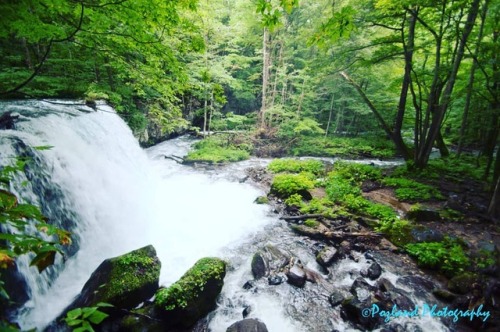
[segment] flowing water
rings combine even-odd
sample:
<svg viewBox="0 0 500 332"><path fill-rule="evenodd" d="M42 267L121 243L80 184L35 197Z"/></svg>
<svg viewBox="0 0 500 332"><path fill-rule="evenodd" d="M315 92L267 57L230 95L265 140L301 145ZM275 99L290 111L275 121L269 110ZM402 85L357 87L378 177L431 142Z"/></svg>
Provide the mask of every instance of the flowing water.
<svg viewBox="0 0 500 332"><path fill-rule="evenodd" d="M104 259L116 256L149 244L154 246L162 263L160 284L168 285L175 281L201 257L218 256L229 261L230 265L217 310L210 317L210 329L215 332L223 331L234 322L241 319L243 309L250 310L250 316L264 321L270 331L330 331L335 328L342 331L350 329L342 320L338 309L332 310L327 300L329 290L320 285L310 285L307 292L285 284L269 288L266 281L259 281L253 291L243 290L242 285L251 278L250 263L252 254L267 243L290 249L309 269L320 271L310 250L315 242L294 236L285 224L266 206L254 204L255 198L265 193L258 186L247 181L244 171L247 167L267 165L268 160L254 159L221 167L195 167L181 165L165 156L186 154L193 140L183 137L159 144L146 150L141 149L125 123L107 105L99 105L97 111L73 102L49 101L0 103L0 111L11 111L21 114L15 130L0 130L0 164L8 164L15 155L27 155L35 160L28 173L31 185L16 192L25 200L42 205L44 213L57 225L71 230L75 244L68 251L68 259L64 262L59 258L55 266L40 274L28 264L27 258L20 261L19 268L29 283L30 299L18 314L18 320L23 329L42 328L53 320L76 296L92 272ZM361 254L358 262L346 259L336 267L337 275L332 276L339 287L348 287L369 263ZM446 330L437 320L422 322L431 331ZM32 147L52 145L50 150L38 151ZM384 272L384 276L397 280L395 273Z"/></svg>

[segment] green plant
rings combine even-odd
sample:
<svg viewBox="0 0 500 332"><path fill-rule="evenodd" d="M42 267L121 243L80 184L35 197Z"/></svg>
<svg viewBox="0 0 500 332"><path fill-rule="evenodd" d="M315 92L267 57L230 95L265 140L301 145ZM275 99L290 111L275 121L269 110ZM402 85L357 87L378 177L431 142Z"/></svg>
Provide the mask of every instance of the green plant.
<svg viewBox="0 0 500 332"><path fill-rule="evenodd" d="M352 163L339 161L334 164L333 174L351 182L351 183L359 185L363 182L367 180L379 180L382 176L381 169L373 166L357 163Z"/></svg>
<svg viewBox="0 0 500 332"><path fill-rule="evenodd" d="M296 193L297 194L293 194L285 200L285 204L288 206L292 206L301 207L303 204L303 199L301 195Z"/></svg>
<svg viewBox="0 0 500 332"><path fill-rule="evenodd" d="M398 199L405 201L430 200L431 199L442 199L443 197L439 191L435 188L431 186L423 184L414 180L405 178L397 177L391 177L382 180L382 183L388 186L396 188L395 190L395 194Z"/></svg>
<svg viewBox="0 0 500 332"><path fill-rule="evenodd" d="M288 172L293 173L308 172L317 175L321 174L324 170L324 166L322 162L318 160L314 160L310 159L308 160L286 159L273 159L268 166L269 170L274 173Z"/></svg>
<svg viewBox="0 0 500 332"><path fill-rule="evenodd" d="M398 246L404 246L409 243L412 239L411 232L414 227L412 223L407 220L396 218L392 220L387 219L379 223L375 228L375 230L382 233L386 235L389 240L394 244Z"/></svg>
<svg viewBox="0 0 500 332"><path fill-rule="evenodd" d="M409 254L417 259L417 263L421 266L440 270L449 276L453 276L464 271L470 264L470 261L463 250L462 246L455 240L447 238L441 242L427 242L406 244L405 249Z"/></svg>
<svg viewBox="0 0 500 332"><path fill-rule="evenodd" d="M319 222L316 220L312 219L308 219L304 221L304 225L311 228L315 228L319 226Z"/></svg>
<svg viewBox="0 0 500 332"><path fill-rule="evenodd" d="M308 176L301 173L302 174L277 174L274 178L271 187L271 192L276 195L283 198L287 198L294 194L299 194L304 191L314 188L314 183Z"/></svg>
<svg viewBox="0 0 500 332"><path fill-rule="evenodd" d="M100 308L109 307L113 307L112 305L105 303L98 303L94 306L90 307L76 308L69 311L64 319L65 323L72 328L73 332L94 332L92 325L96 325L100 324L103 320L107 318L109 315L99 310Z"/></svg>
<svg viewBox="0 0 500 332"><path fill-rule="evenodd" d="M22 255L34 252L35 256L31 261L30 265L37 267L39 272L41 272L54 263L56 253L62 253L57 245L66 245L71 244L70 233L66 231L53 226L47 223L47 220L38 207L28 203L20 203L17 196L9 190L14 174L22 171L29 160L17 158L13 165L4 166L0 171L0 223L4 228L11 231L0 233L0 269L4 269L14 264L16 258ZM37 234L31 234L30 227L35 227L39 232L51 236L51 240L47 240L43 235ZM3 298L8 299L8 294L3 287L3 283L0 283L0 294ZM50 147L42 146L37 149L44 150Z"/></svg>

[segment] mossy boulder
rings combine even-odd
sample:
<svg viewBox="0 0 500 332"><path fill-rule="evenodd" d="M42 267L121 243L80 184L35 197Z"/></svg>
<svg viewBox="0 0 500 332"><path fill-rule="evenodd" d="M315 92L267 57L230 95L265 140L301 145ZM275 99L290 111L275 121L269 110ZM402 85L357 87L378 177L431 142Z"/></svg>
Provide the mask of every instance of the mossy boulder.
<svg viewBox="0 0 500 332"><path fill-rule="evenodd" d="M81 292L69 308L86 307L93 306L100 302L108 303L120 308L128 309L136 307L139 304L152 297L159 286L159 279L161 264L157 256L154 247L150 245L120 256L108 259L102 262L94 272L84 286Z"/></svg>
<svg viewBox="0 0 500 332"><path fill-rule="evenodd" d="M226 270L226 264L223 260L216 258L202 258L176 282L167 288L163 288L157 291L155 297L155 305L158 310L158 317L165 321L171 327L189 328L215 308L216 304L216 299L222 288Z"/></svg>

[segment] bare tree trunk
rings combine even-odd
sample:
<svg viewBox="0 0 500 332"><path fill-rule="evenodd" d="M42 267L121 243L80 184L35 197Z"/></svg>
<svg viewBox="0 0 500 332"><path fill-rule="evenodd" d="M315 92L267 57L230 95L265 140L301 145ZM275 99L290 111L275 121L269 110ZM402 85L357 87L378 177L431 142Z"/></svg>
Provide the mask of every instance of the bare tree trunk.
<svg viewBox="0 0 500 332"><path fill-rule="evenodd" d="M269 32L267 27L264 27L263 36L263 44L262 48L263 56L263 61L262 84L262 94L260 116L260 125L261 129L265 128L265 119L267 108L266 100L267 98L267 87L269 79L270 55L268 50L269 38Z"/></svg>
<svg viewBox="0 0 500 332"><path fill-rule="evenodd" d="M432 115L432 121L428 133L425 138L425 142L418 154L416 162L417 167L422 168L426 166L434 143L438 135L447 109L451 100L451 95L453 90L460 65L463 58L466 45L469 36L473 28L478 13L480 0L473 0L468 13L466 22L462 32L454 61L445 87L443 92L442 97L439 101L436 99L429 101L432 103L439 102L439 105L429 105L429 107L436 108Z"/></svg>
<svg viewBox="0 0 500 332"><path fill-rule="evenodd" d="M480 27L478 36L476 41L474 53L472 66L470 70L469 77L469 81L467 87L467 93L466 98L460 131L457 151L457 155L459 158L462 152L465 134L467 126L468 117L471 103L473 89L475 78L475 74L478 64L477 57L480 51L480 47L483 36L484 28L489 1L485 1L483 5L480 17L481 19Z"/></svg>
<svg viewBox="0 0 500 332"><path fill-rule="evenodd" d="M325 132L325 139L328 135L331 122L332 115L333 111L334 98L334 94L332 94L331 102L330 104L329 115L327 125Z"/></svg>

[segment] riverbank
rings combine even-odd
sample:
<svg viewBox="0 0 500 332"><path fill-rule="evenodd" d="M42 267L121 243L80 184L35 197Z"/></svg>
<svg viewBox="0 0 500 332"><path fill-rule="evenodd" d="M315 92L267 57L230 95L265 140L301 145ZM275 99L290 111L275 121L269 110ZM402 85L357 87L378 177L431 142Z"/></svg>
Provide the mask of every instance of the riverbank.
<svg viewBox="0 0 500 332"><path fill-rule="evenodd" d="M500 324L498 268L499 228L484 217L488 199L479 181L457 177L453 172L439 173L435 167L428 170L437 174L417 174L420 181L401 178L406 172L402 167L380 170L368 165L344 164L328 166L322 172L318 172L318 164L303 164L302 169L296 160L274 160L267 168L249 170L249 176L254 180L268 186L269 194L261 202L267 200L298 235L318 241L324 246L331 247L340 252L355 250L362 253L369 253L392 266L404 266L411 275L419 275L428 280L433 280L428 287L429 299L455 309L465 311L479 306L490 313L488 319L457 320L452 330L457 331L484 329L493 331ZM350 317L351 323L360 325L359 317ZM370 304L364 303L356 308L360 310ZM372 328L368 319L364 328ZM316 251L319 257L322 251Z"/></svg>

